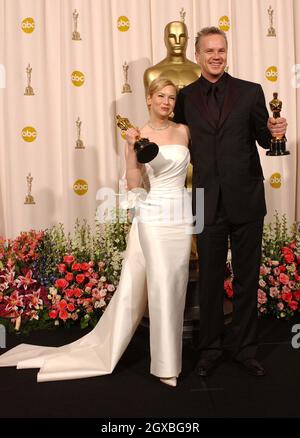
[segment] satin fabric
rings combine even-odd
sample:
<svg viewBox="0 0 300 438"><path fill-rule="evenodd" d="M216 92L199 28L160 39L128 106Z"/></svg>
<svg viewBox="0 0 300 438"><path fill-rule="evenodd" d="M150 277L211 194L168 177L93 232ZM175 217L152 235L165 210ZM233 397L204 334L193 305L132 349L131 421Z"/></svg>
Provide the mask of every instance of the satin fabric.
<svg viewBox="0 0 300 438"><path fill-rule="evenodd" d="M150 333L151 373L159 377L179 376L181 368L183 319L191 243L192 212L190 199L184 185L187 170L190 158L188 148L182 145L165 145L160 147L157 157L145 166L145 185L149 187L148 192L138 191L134 196L136 212L129 235L119 285L104 314L91 332L74 342L62 347L46 347L27 344L22 344L3 354L0 358L0 366L15 366L19 369L30 368L41 368L36 377L38 382L84 378L108 374L112 372L129 343L148 306L150 322Z"/></svg>

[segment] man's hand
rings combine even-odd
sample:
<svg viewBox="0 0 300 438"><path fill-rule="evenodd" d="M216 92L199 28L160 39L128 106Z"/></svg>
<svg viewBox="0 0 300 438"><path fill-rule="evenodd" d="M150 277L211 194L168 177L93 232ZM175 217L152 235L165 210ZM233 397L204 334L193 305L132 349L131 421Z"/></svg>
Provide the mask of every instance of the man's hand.
<svg viewBox="0 0 300 438"><path fill-rule="evenodd" d="M276 119L272 117L268 119L267 126L273 137L282 137L285 135L287 127L287 123L286 119L281 117Z"/></svg>

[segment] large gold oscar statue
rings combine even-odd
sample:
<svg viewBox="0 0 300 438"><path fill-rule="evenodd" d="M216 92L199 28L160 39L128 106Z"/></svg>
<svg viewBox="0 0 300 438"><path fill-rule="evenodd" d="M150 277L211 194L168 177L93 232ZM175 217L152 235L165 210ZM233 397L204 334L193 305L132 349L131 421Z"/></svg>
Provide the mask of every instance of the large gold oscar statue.
<svg viewBox="0 0 300 438"><path fill-rule="evenodd" d="M167 56L157 64L147 69L144 74L144 85L146 91L153 80L161 76L166 77L174 82L178 90L198 79L201 73L199 65L186 58L186 51L188 40L188 31L184 22L180 21L174 21L167 24L164 31L164 39L167 50ZM193 237L190 264L190 272L194 277L197 270L197 258L196 239ZM189 190L191 189L192 181L192 165L190 165L188 171L186 184Z"/></svg>
<svg viewBox="0 0 300 438"><path fill-rule="evenodd" d="M147 69L144 74L144 81L145 89L147 90L151 82L155 79L161 76L166 77L174 82L178 89L182 88L199 78L201 71L199 65L186 58L186 51L188 40L188 32L185 23L180 21L175 21L167 24L164 31L164 39L167 50L167 56L157 64Z"/></svg>
<svg viewBox="0 0 300 438"><path fill-rule="evenodd" d="M167 56L161 61L155 65L147 69L144 74L144 84L146 92L151 82L158 77L166 77L174 82L178 90L195 81L199 78L201 71L199 65L186 58L186 51L188 40L188 32L185 23L181 21L174 21L167 24L164 31L164 39L167 50ZM195 235L193 236L190 263L190 278L187 296L185 314L184 337L190 338L193 330L193 321L199 319L199 308L197 301L196 285L198 264L197 261L197 248ZM186 183L187 188L191 190L192 182L192 165L189 165Z"/></svg>

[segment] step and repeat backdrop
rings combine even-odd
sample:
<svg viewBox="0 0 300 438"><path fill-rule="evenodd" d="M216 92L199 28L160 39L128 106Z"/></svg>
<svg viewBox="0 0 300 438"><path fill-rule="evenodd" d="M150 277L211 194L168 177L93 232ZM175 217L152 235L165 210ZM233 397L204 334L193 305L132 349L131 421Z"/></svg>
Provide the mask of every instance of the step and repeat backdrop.
<svg viewBox="0 0 300 438"><path fill-rule="evenodd" d="M300 207L297 196L299 161L298 153L300 130L300 0L0 0L0 235L12 238L22 230L46 228L61 221L67 230L71 230L77 217L93 221L97 208L106 197L119 192L119 180L124 171L124 140L116 124L116 114L126 117L136 126L140 126L148 120L143 81L144 70L165 58L164 28L170 21L184 21L188 29L189 39L186 53L189 60L194 61L194 37L203 26L217 26L226 32L229 44L228 71L233 76L260 83L264 90L268 108L275 91L282 102L281 115L288 119L287 145L290 155L282 157L268 157L263 149L260 154L265 177L265 186L268 209L267 221L271 220L275 211L286 214L289 222L300 218Z"/></svg>

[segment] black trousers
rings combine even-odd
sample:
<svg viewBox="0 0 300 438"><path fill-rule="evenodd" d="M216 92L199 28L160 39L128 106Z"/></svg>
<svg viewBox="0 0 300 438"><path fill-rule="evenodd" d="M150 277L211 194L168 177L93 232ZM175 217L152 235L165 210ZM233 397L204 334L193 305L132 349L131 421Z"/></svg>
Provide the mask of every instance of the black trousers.
<svg viewBox="0 0 300 438"><path fill-rule="evenodd" d="M201 234L197 235L197 245L199 260L199 280L198 285L200 310L199 347L202 358L216 358L222 354L222 350L225 343L235 358L241 360L254 357L257 349L257 295L261 257L261 248L263 229L263 217L256 221L240 224L233 224L229 220L222 202L221 194L220 194L215 222L211 225L205 225ZM233 299L233 314L231 328L225 340L223 340L224 328L224 315L223 311L224 293L224 281L228 244L229 238L232 257L232 264L234 276L233 285L234 294Z"/></svg>

